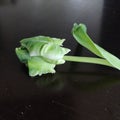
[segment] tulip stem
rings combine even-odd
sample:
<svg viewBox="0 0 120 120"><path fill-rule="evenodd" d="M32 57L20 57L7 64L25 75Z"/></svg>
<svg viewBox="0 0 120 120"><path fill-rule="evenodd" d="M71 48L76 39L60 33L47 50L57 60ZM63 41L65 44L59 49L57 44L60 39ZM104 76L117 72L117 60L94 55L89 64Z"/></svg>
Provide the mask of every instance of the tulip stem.
<svg viewBox="0 0 120 120"><path fill-rule="evenodd" d="M71 56L64 56L63 59L67 61L76 62L90 63L97 64L104 65L108 66L113 67L107 60L100 58L89 57L85 57Z"/></svg>

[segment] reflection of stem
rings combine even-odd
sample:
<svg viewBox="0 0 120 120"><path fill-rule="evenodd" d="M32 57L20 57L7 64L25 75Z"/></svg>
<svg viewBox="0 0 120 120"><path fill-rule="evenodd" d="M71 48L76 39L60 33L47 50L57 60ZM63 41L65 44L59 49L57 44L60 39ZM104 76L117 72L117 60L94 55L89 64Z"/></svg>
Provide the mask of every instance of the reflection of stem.
<svg viewBox="0 0 120 120"><path fill-rule="evenodd" d="M100 58L88 57L84 57L70 56L64 56L64 60L68 61L77 62L91 63L96 64L104 65L108 66L113 67L109 62L104 59Z"/></svg>
<svg viewBox="0 0 120 120"><path fill-rule="evenodd" d="M117 78L113 77L113 79L111 76L107 77L109 76L105 77L104 77L99 80L99 79L95 81L85 82L81 81L83 82L79 81L72 81L72 83L73 87L77 88L81 90L96 90L96 89L105 87L115 84L120 83L120 78L119 77Z"/></svg>
<svg viewBox="0 0 120 120"><path fill-rule="evenodd" d="M50 74L41 76L41 77L36 78L35 82L37 86L44 88L47 88L57 90L63 90L65 87L67 83L67 86L69 86L73 88L73 90L80 90L85 91L96 90L96 89L105 87L115 84L120 83L120 77L118 76L115 77L103 75L102 74L98 74L98 75L94 73L94 74L89 73L85 74L81 73L77 74L76 72L76 74L72 73L73 74L69 73L57 73L52 75ZM91 81L91 79L92 77L92 80L96 80L95 81ZM67 77L69 76L70 78Z"/></svg>

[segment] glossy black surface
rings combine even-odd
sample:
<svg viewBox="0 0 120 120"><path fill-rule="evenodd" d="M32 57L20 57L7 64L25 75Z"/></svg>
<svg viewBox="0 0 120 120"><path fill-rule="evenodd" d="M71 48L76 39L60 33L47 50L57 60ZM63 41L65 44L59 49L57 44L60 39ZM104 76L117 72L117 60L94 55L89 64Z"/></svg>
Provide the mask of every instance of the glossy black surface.
<svg viewBox="0 0 120 120"><path fill-rule="evenodd" d="M120 120L120 71L107 67L98 65L78 63L73 63L67 62L63 65L58 66L56 67L57 73L53 75L50 74L39 77L32 78L28 76L28 72L26 67L20 63L15 54L15 48L19 46L19 42L22 38L40 35L45 35L53 37L66 38L64 46L69 48L73 51L69 54L72 55L94 56L85 49L76 43L71 34L71 29L74 22L81 23L85 23L88 28L88 32L91 37L95 42L103 47L120 58L120 13L120 2L113 0L68 0L65 1L61 0L52 0L48 2L48 0L1 0L0 3L0 120L69 120Z"/></svg>

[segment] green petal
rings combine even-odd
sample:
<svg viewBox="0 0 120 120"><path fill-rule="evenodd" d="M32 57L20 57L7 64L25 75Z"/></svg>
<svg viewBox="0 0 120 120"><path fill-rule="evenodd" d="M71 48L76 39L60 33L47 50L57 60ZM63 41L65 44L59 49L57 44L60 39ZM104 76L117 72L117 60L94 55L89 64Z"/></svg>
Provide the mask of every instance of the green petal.
<svg viewBox="0 0 120 120"><path fill-rule="evenodd" d="M55 73L54 66L55 68L55 65L47 62L45 61L40 57L30 57L32 58L28 60L29 75L32 76L40 75L50 73Z"/></svg>
<svg viewBox="0 0 120 120"><path fill-rule="evenodd" d="M30 57L29 54L27 50L23 49L20 47L18 48L16 48L15 51L19 59L22 63L27 63L27 60L31 58Z"/></svg>
<svg viewBox="0 0 120 120"><path fill-rule="evenodd" d="M63 56L69 52L70 50L66 48L60 47L61 46L54 44L50 43L45 45L44 45L42 49L41 50L41 54L40 55L48 61L58 64L60 64L64 63L63 60L61 62L61 59L63 59Z"/></svg>

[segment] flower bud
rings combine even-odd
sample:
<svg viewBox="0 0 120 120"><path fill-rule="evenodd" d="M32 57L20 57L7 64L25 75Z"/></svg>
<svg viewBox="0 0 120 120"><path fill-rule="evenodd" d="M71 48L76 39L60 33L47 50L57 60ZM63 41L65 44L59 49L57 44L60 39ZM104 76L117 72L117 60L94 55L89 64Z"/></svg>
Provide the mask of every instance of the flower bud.
<svg viewBox="0 0 120 120"><path fill-rule="evenodd" d="M27 38L20 41L22 47L16 48L16 53L21 62L26 64L28 67L29 71L29 75L32 76L40 75L48 73L55 73L54 67L58 64L62 64L66 61L63 58L65 54L67 54L70 50L70 49L62 47L62 45L64 41L64 39L54 38L47 37L43 36L39 36L37 37Z"/></svg>

